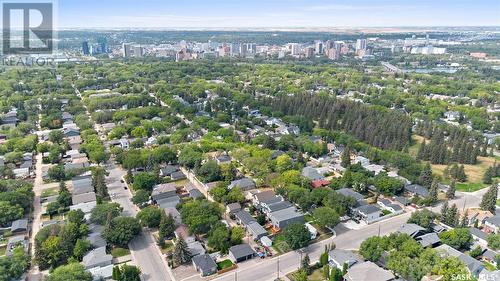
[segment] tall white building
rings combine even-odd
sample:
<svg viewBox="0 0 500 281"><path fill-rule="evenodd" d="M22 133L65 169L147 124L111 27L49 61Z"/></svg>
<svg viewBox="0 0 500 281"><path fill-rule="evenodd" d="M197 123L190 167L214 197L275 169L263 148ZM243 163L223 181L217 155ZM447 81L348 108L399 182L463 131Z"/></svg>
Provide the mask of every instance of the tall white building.
<svg viewBox="0 0 500 281"><path fill-rule="evenodd" d="M123 43L122 46L122 51L123 57L130 57L132 53L132 47L131 49L132 45L129 43Z"/></svg>
<svg viewBox="0 0 500 281"><path fill-rule="evenodd" d="M356 44L356 51L362 50L366 50L367 46L367 40L365 39L357 39Z"/></svg>
<svg viewBox="0 0 500 281"><path fill-rule="evenodd" d="M290 47L291 55L294 56L298 56L300 53L300 47L298 43L290 43Z"/></svg>
<svg viewBox="0 0 500 281"><path fill-rule="evenodd" d="M139 45L135 45L134 47L133 45L133 49L134 57L139 57L137 58L143 57L144 52L143 47Z"/></svg>
<svg viewBox="0 0 500 281"><path fill-rule="evenodd" d="M323 50L324 46L322 41L317 41L315 44L315 53L318 54L323 54Z"/></svg>

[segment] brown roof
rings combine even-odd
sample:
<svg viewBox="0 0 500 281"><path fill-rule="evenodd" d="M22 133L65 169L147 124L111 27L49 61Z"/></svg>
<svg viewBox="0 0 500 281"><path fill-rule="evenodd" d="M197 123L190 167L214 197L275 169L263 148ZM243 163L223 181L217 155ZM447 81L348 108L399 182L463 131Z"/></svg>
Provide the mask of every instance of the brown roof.
<svg viewBox="0 0 500 281"><path fill-rule="evenodd" d="M176 191L176 187L175 183L168 183L164 184L160 184L156 186L155 187L152 192L152 196L158 195L160 194L169 192L174 191L174 192Z"/></svg>

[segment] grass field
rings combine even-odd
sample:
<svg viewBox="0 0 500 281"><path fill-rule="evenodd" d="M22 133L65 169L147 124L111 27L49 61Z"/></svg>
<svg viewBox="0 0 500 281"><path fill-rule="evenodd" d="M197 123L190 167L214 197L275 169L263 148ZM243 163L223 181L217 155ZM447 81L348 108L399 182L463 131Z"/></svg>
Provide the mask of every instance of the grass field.
<svg viewBox="0 0 500 281"><path fill-rule="evenodd" d="M222 261L217 263L217 268L219 271L224 269L232 267L233 265L232 261L228 259Z"/></svg>
<svg viewBox="0 0 500 281"><path fill-rule="evenodd" d="M57 195L58 193L59 188L57 187L52 187L54 188L49 188L42 191L41 198L44 198Z"/></svg>
<svg viewBox="0 0 500 281"><path fill-rule="evenodd" d="M475 165L464 165L464 169L468 179L466 183L458 183L456 187L460 191L476 191L483 188L488 186L482 183L482 178L486 169L494 164L498 157L478 157L478 163ZM417 153L420 144L424 138L420 136L413 135L412 138L414 140L414 144L409 149L409 154L415 157ZM445 169L448 165L437 165L433 164L432 166L433 172L437 175L442 176Z"/></svg>
<svg viewBox="0 0 500 281"><path fill-rule="evenodd" d="M128 249L117 247L111 250L111 255L115 258L125 256L130 254L130 250Z"/></svg>
<svg viewBox="0 0 500 281"><path fill-rule="evenodd" d="M287 252L291 250L290 246L287 243L284 239L284 237L282 234L278 234L278 235L274 237L273 242L273 249L280 255Z"/></svg>

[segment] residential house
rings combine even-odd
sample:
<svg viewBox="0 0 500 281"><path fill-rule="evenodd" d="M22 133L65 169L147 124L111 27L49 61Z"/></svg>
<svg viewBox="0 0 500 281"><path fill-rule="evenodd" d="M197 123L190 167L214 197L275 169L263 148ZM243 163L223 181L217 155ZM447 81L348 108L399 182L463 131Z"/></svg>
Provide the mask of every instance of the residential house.
<svg viewBox="0 0 500 281"><path fill-rule="evenodd" d="M360 206L353 210L354 213L367 223L370 223L377 220L380 217L381 209L375 205L362 205L364 206Z"/></svg>
<svg viewBox="0 0 500 281"><path fill-rule="evenodd" d="M349 269L351 267L355 264L361 262L361 258L360 260L353 252L346 250L339 249L335 249L328 252L328 261L331 268L335 267L341 270L343 269L345 263L346 264Z"/></svg>
<svg viewBox="0 0 500 281"><path fill-rule="evenodd" d="M87 269L89 269L97 267L104 267L110 265L112 265L112 256L106 253L106 247L100 247L92 250L83 257L82 262L83 266Z"/></svg>
<svg viewBox="0 0 500 281"><path fill-rule="evenodd" d="M171 215L174 220L174 221L176 225L180 225L182 222L181 215L179 211L174 207L167 207L169 208L165 208L164 210L167 216Z"/></svg>
<svg viewBox="0 0 500 281"><path fill-rule="evenodd" d="M256 188L256 184L255 183L252 179L248 178L241 178L243 179L235 180L233 181L229 184L228 189L231 189L236 187L242 189L240 190L244 191Z"/></svg>
<svg viewBox="0 0 500 281"><path fill-rule="evenodd" d="M302 213L297 212L295 208L291 207L292 208L289 208L270 213L268 216L270 220L274 227L281 229L282 229L289 225L293 223L303 223L304 221L304 217Z"/></svg>
<svg viewBox="0 0 500 281"><path fill-rule="evenodd" d="M420 236L416 238L416 241L420 243L422 247L426 248L427 247L434 247L440 244L440 239L437 233L431 232L432 233L425 234Z"/></svg>
<svg viewBox="0 0 500 281"><path fill-rule="evenodd" d="M478 244L484 247L487 247L488 245L487 239L488 235L488 234L484 232L479 229L473 227L469 227L471 228L468 228L469 232L472 236L475 241L479 243Z"/></svg>
<svg viewBox="0 0 500 281"><path fill-rule="evenodd" d="M336 190L337 193L342 195L346 197L350 197L354 198L357 202L364 201L364 196L361 194L351 189L345 188L341 188L343 189Z"/></svg>
<svg viewBox="0 0 500 281"><path fill-rule="evenodd" d="M244 210L237 211L239 212L234 213L236 220L239 224L244 226L246 227L250 222L254 222L255 220L248 212Z"/></svg>
<svg viewBox="0 0 500 281"><path fill-rule="evenodd" d="M397 232L401 233L406 234L413 238L416 238L420 236L425 234L427 232L426 229L416 224L410 223L406 223L402 225L401 225L398 230Z"/></svg>
<svg viewBox="0 0 500 281"><path fill-rule="evenodd" d="M403 206L407 206L410 205L411 202L405 197L401 196L398 196L394 197L395 202L396 201Z"/></svg>
<svg viewBox="0 0 500 281"><path fill-rule="evenodd" d="M170 177L172 173L179 171L179 166L175 165L168 165L160 169L160 176L165 177Z"/></svg>
<svg viewBox="0 0 500 281"><path fill-rule="evenodd" d="M496 267L497 267L497 262L496 257L498 254L498 253L493 251L489 249L488 249L482 253L481 258L481 259L490 263Z"/></svg>
<svg viewBox="0 0 500 281"><path fill-rule="evenodd" d="M267 216L269 216L270 213L286 209L294 207L294 206L291 202L287 201L286 201L275 202L277 203L268 204L264 205L260 210Z"/></svg>
<svg viewBox="0 0 500 281"><path fill-rule="evenodd" d="M446 244L443 244L435 248L442 255L447 256L454 257L458 258L461 262L463 262L471 274L475 277L477 277L482 270L484 269L484 265L482 263L475 259L469 256L464 254L457 250Z"/></svg>
<svg viewBox="0 0 500 281"><path fill-rule="evenodd" d="M188 191L189 197L195 199L204 198L204 196L198 189L194 188Z"/></svg>
<svg viewBox="0 0 500 281"><path fill-rule="evenodd" d="M226 212L230 214L233 214L241 210L241 204L237 202L233 203L231 203L226 206Z"/></svg>
<svg viewBox="0 0 500 281"><path fill-rule="evenodd" d="M255 254L254 250L247 244L241 244L230 247L229 252L229 257L232 262L233 260L233 263L237 263L245 261L253 258Z"/></svg>
<svg viewBox="0 0 500 281"><path fill-rule="evenodd" d="M217 273L217 265L210 255L206 254L202 254L204 255L199 255L192 258L192 262L194 267L200 274L203 277L211 275Z"/></svg>
<svg viewBox="0 0 500 281"><path fill-rule="evenodd" d="M160 184L155 186L151 194L151 198L155 201L159 201L159 200L171 197L176 196L176 193L177 189L175 184L173 183L167 183L163 184Z"/></svg>
<svg viewBox="0 0 500 281"><path fill-rule="evenodd" d="M88 193L76 194L72 194L72 201L73 205L76 205L82 203L95 202L96 200L96 196L95 192L86 192Z"/></svg>
<svg viewBox="0 0 500 281"><path fill-rule="evenodd" d="M129 143L128 139L120 139L119 142L120 146L123 150L127 150L129 147Z"/></svg>
<svg viewBox="0 0 500 281"><path fill-rule="evenodd" d="M12 234L16 234L25 233L28 231L28 220L26 219L19 219L14 221L13 221L10 228Z"/></svg>
<svg viewBox="0 0 500 281"><path fill-rule="evenodd" d="M355 160L354 161L355 164L359 164L358 163L363 167L367 167L366 166L370 165L370 162L368 158L361 156L356 156Z"/></svg>
<svg viewBox="0 0 500 281"><path fill-rule="evenodd" d="M88 167L91 165L87 162L83 162L81 163L66 163L64 164L64 168L67 173L67 171L76 170L80 170Z"/></svg>
<svg viewBox="0 0 500 281"><path fill-rule="evenodd" d="M409 185L405 185L404 187L405 191L413 196L417 195L421 197L428 197L429 195L429 190L424 187L420 185L416 184L411 184Z"/></svg>
<svg viewBox="0 0 500 281"><path fill-rule="evenodd" d="M258 240L262 237L267 235L267 231L258 223L255 221L250 221L247 226L246 229L249 234L252 235L253 239L257 241Z"/></svg>
<svg viewBox="0 0 500 281"><path fill-rule="evenodd" d="M396 279L393 273L387 270L381 268L374 263L370 261L366 261L364 262L360 262L353 265L344 276L344 279L348 281L375 281L373 280L382 281L391 281Z"/></svg>
<svg viewBox="0 0 500 281"><path fill-rule="evenodd" d="M75 128L65 128L64 130L63 128L63 133L64 137L72 137L79 136L80 134L80 133L79 129Z"/></svg>
<svg viewBox="0 0 500 281"><path fill-rule="evenodd" d="M75 195L93 192L94 190L93 186L92 185L92 177L90 176L84 176L82 177L76 177L72 179L72 194Z"/></svg>
<svg viewBox="0 0 500 281"><path fill-rule="evenodd" d="M500 223L500 214L497 214L497 215L485 219L484 222L484 228L489 232L499 233Z"/></svg>
<svg viewBox="0 0 500 281"><path fill-rule="evenodd" d="M487 211L484 211L479 208L470 208L465 211L465 212L461 212L461 216L462 218L466 212L467 215L467 226L474 226L477 220L477 225L479 226L483 224L486 219L494 216L491 212Z"/></svg>
<svg viewBox="0 0 500 281"><path fill-rule="evenodd" d="M216 161L219 165L222 164L226 164L231 162L231 157L227 155L223 154L225 155L221 155L218 157L216 157Z"/></svg>
<svg viewBox="0 0 500 281"><path fill-rule="evenodd" d="M170 176L171 180L175 181L183 179L187 178L186 177L186 175L181 171L177 171L172 173L171 174Z"/></svg>
<svg viewBox="0 0 500 281"><path fill-rule="evenodd" d="M445 112L444 115L446 119L446 120L451 121L455 121L459 119L460 117L460 113L457 111L447 111L449 112Z"/></svg>
<svg viewBox="0 0 500 281"><path fill-rule="evenodd" d="M327 186L331 183L330 182L329 180L322 179L320 180L314 180L311 182L311 186L314 188L318 188L320 187Z"/></svg>
<svg viewBox="0 0 500 281"><path fill-rule="evenodd" d="M318 171L314 168L309 166L302 168L302 176L303 176L313 181L314 180L319 180L324 178L324 176L318 173Z"/></svg>
<svg viewBox="0 0 500 281"><path fill-rule="evenodd" d="M393 203L387 199L381 198L380 197L377 201L377 204L383 209L387 209L387 206L391 205Z"/></svg>

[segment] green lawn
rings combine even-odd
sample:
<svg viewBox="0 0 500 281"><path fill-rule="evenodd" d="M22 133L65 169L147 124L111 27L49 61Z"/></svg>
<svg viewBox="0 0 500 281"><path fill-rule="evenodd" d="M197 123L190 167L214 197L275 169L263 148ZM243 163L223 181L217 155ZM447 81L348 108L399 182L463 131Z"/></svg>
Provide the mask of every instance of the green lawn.
<svg viewBox="0 0 500 281"><path fill-rule="evenodd" d="M484 188L484 184L480 183L457 183L456 186L456 188L458 191L473 192L481 189Z"/></svg>
<svg viewBox="0 0 500 281"><path fill-rule="evenodd" d="M495 271L496 269L496 267L492 264L488 262L483 262L483 264L487 270L491 271Z"/></svg>
<svg viewBox="0 0 500 281"><path fill-rule="evenodd" d="M273 248L277 253L281 255L282 254L291 251L291 249L290 247L284 239L284 237L282 234L278 234L278 235L274 237L273 242Z"/></svg>
<svg viewBox="0 0 500 281"><path fill-rule="evenodd" d="M391 214L391 212L387 210L382 210L382 212L384 216L390 214Z"/></svg>
<svg viewBox="0 0 500 281"><path fill-rule="evenodd" d="M41 198L44 198L52 196L58 195L58 192L59 188L57 187L52 188L46 189L42 191Z"/></svg>
<svg viewBox="0 0 500 281"><path fill-rule="evenodd" d="M111 255L115 258L116 258L128 255L130 254L130 250L125 248L123 248L117 247L111 250Z"/></svg>
<svg viewBox="0 0 500 281"><path fill-rule="evenodd" d="M307 215L304 215L304 218L305 222L310 222L315 220L313 216L309 214L305 214Z"/></svg>
<svg viewBox="0 0 500 281"><path fill-rule="evenodd" d="M5 255L7 246L6 245L1 247L0 248L0 256L4 256Z"/></svg>
<svg viewBox="0 0 500 281"><path fill-rule="evenodd" d="M217 263L217 268L219 271L224 269L232 267L233 265L232 261L228 259L222 261Z"/></svg>
<svg viewBox="0 0 500 281"><path fill-rule="evenodd" d="M500 207L500 199L497 199L496 204L496 205Z"/></svg>
<svg viewBox="0 0 500 281"><path fill-rule="evenodd" d="M161 248L161 252L165 254L173 251L174 245L172 241L166 241L164 246Z"/></svg>

